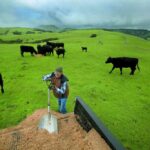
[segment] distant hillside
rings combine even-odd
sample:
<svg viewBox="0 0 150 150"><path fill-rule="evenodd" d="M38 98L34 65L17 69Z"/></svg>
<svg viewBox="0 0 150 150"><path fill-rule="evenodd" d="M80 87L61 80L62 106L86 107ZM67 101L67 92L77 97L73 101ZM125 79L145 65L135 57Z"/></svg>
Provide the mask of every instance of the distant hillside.
<svg viewBox="0 0 150 150"><path fill-rule="evenodd" d="M103 30L109 31L120 32L132 35L137 36L146 40L150 39L150 31L149 30L139 29L105 29Z"/></svg>
<svg viewBox="0 0 150 150"><path fill-rule="evenodd" d="M32 28L15 27L10 28L6 27L7 28L1 28L0 26L0 44L7 44L24 43L42 43L47 41L51 41L58 40L57 36L51 31L47 31L42 29ZM53 34L55 35L50 35Z"/></svg>
<svg viewBox="0 0 150 150"><path fill-rule="evenodd" d="M47 31L51 31L56 32L61 30L62 29L54 25L41 25L36 28L41 29Z"/></svg>

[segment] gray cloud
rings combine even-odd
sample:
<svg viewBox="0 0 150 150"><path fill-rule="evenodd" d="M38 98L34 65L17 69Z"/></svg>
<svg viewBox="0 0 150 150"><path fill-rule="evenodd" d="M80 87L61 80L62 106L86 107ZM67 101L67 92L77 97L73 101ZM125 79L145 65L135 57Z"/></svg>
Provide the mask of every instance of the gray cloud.
<svg viewBox="0 0 150 150"><path fill-rule="evenodd" d="M150 4L150 0L138 0L140 1L134 0L91 0L93 1L87 0L41 0L6 0L1 2L0 9L1 10L0 17L0 26L37 26L43 24L54 24L58 26L82 26L84 25L95 26L119 28L143 28L150 29L150 20L149 18L150 14L150 10L149 8Z"/></svg>

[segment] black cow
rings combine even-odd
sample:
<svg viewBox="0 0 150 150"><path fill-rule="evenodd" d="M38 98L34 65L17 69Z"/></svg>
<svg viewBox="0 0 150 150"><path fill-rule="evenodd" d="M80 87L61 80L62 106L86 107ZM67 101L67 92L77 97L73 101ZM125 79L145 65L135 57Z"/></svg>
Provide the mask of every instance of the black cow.
<svg viewBox="0 0 150 150"><path fill-rule="evenodd" d="M3 83L3 79L1 73L0 74L0 80L1 92L4 93Z"/></svg>
<svg viewBox="0 0 150 150"><path fill-rule="evenodd" d="M91 34L91 36L89 37L93 38L97 36L97 34Z"/></svg>
<svg viewBox="0 0 150 150"><path fill-rule="evenodd" d="M53 50L55 48L63 47L64 49L64 43L58 43L50 42L46 42L47 45L52 46Z"/></svg>
<svg viewBox="0 0 150 150"><path fill-rule="evenodd" d="M139 71L140 70L138 64L138 58L134 58L122 57L113 58L109 57L106 61L105 63L112 63L113 65L112 70L108 73L112 73L112 71L116 68L120 68L120 74L122 74L122 68L131 68L131 72L130 75L134 75L135 69L136 71L136 65Z"/></svg>
<svg viewBox="0 0 150 150"><path fill-rule="evenodd" d="M32 54L37 54L36 49L35 51L34 47L30 46L26 46L22 45L20 47L21 56L24 57L23 53L24 55L24 52L30 52L32 57L34 55Z"/></svg>
<svg viewBox="0 0 150 150"><path fill-rule="evenodd" d="M38 53L38 54L42 54L42 55L46 56L46 53L51 54L49 55L53 54L53 50L52 46L46 45L40 46L42 45L37 45Z"/></svg>
<svg viewBox="0 0 150 150"><path fill-rule="evenodd" d="M57 53L59 59L59 55L61 55L62 53L64 59L65 52L65 49L62 47L60 47L56 49L56 55Z"/></svg>
<svg viewBox="0 0 150 150"><path fill-rule="evenodd" d="M38 54L42 54L42 55L46 56L46 51L44 51L42 46L41 45L37 45L37 48Z"/></svg>
<svg viewBox="0 0 150 150"><path fill-rule="evenodd" d="M81 50L87 52L87 47L80 47L83 49Z"/></svg>
<svg viewBox="0 0 150 150"><path fill-rule="evenodd" d="M55 43L55 45L58 49L60 47L64 48L64 43Z"/></svg>

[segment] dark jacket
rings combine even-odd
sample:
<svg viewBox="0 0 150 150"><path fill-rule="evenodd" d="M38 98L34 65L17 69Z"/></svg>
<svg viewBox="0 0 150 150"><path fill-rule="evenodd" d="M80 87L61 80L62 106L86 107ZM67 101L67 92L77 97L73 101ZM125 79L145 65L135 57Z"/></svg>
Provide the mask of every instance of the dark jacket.
<svg viewBox="0 0 150 150"><path fill-rule="evenodd" d="M60 98L67 98L69 94L69 87L67 82L69 81L67 77L66 76L62 74L60 78L56 78L54 72L53 72L50 77L51 79L52 84L57 88L55 88L53 89L53 93L55 97Z"/></svg>

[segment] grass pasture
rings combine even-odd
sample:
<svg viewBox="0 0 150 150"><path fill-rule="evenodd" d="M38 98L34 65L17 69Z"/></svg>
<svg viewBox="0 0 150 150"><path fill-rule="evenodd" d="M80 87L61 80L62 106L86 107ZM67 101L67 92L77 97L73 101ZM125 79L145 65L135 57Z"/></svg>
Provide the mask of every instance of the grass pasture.
<svg viewBox="0 0 150 150"><path fill-rule="evenodd" d="M42 80L42 76L52 72L58 66L63 66L65 74L69 77L70 95L68 99L67 106L68 111L72 113L74 106L74 101L76 96L80 96L92 109L105 124L109 129L123 144L128 150L146 150L150 149L150 100L150 72L149 68L150 64L149 60L150 56L150 42L140 38L121 33L104 31L102 30L73 30L60 33L46 32L40 33L37 31L33 34L26 34L26 32L33 29L24 29L20 28L12 29L10 27L9 31L5 29L0 29L0 39L7 41L16 39L20 39L26 42L48 38L58 38L58 41L65 43L66 54L65 58L57 58L56 54L53 56L40 57L40 56L31 57L30 54L24 54L24 58L21 57L20 52L20 44L0 44L0 72L2 73L4 80L4 85L5 93L3 96L0 92L0 127L1 129L15 125L39 108L47 108L47 89L46 85ZM120 56L135 57L139 58L139 66L141 71L136 70L134 76L129 75L131 69L123 69L123 74L121 77L119 69L115 69L112 74L107 73L112 69L112 64L104 64L108 56L116 57ZM53 110L57 110L57 102L53 95L51 97L51 107ZM88 52L86 53L81 51L81 46L88 46ZM15 31L23 32L21 35L15 35L11 33ZM92 33L97 34L96 38L89 38ZM36 48L37 44L29 44Z"/></svg>

